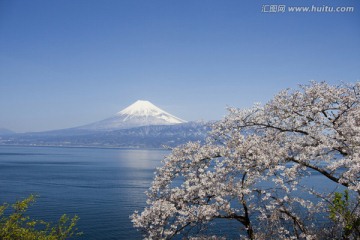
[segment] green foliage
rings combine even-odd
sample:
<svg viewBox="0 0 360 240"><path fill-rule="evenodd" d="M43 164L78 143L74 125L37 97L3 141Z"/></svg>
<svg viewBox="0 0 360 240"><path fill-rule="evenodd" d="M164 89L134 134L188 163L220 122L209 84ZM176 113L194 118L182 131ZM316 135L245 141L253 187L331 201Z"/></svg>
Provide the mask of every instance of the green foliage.
<svg viewBox="0 0 360 240"><path fill-rule="evenodd" d="M332 202L333 205L330 206L330 218L335 221L337 220L337 215L339 214L343 216L347 216L349 214L349 210L347 209L349 205L349 194L347 189L346 191L345 189L344 194L339 192L335 192L333 201Z"/></svg>
<svg viewBox="0 0 360 240"><path fill-rule="evenodd" d="M360 224L360 218L356 218L354 214L353 214L355 209L351 210L351 204L348 190L345 190L344 193L339 192L335 192L334 197L332 201L332 203L329 208L330 212L330 219L334 221L334 222L338 222L339 218L342 218L342 222L344 222L343 231L343 238L346 239L355 232L359 232ZM355 208L360 204L358 203Z"/></svg>
<svg viewBox="0 0 360 240"><path fill-rule="evenodd" d="M19 239L20 240L64 240L74 236L82 235L75 226L79 219L77 215L70 219L66 214L61 216L57 224L53 225L50 223L40 220L36 220L32 219L28 216L26 216L26 212L30 205L35 202L36 196L30 195L29 197L12 205L12 209L10 214L6 216L5 211L10 207L6 203L0 206L0 239L5 240Z"/></svg>

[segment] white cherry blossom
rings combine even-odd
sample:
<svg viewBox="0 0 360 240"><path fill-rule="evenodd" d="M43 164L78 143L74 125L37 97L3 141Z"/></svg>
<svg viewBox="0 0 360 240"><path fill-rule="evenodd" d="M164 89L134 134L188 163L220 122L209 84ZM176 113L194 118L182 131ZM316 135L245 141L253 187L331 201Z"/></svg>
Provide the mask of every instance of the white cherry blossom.
<svg viewBox="0 0 360 240"><path fill-rule="evenodd" d="M207 142L203 144L192 142L176 148L164 159L163 166L158 169L152 185L147 193L148 199L146 208L140 213L136 212L131 216L134 226L142 230L146 239L170 239L179 236L197 239L222 239L227 236L215 236L213 230L219 221L235 221L239 223L238 234L239 238L252 239L322 239L326 237L343 237L342 232L346 223L340 212L338 217L339 223L334 225L329 218L329 210L335 191L342 192L347 189L354 205L349 206L355 220L360 218L359 202L360 192L360 83L331 86L325 83L313 82L294 91L283 90L264 106L258 105L246 110L230 108L227 117L212 126L213 129ZM312 175L323 178L322 185L328 186L327 191L311 183ZM359 239L359 229L354 228L347 238Z"/></svg>

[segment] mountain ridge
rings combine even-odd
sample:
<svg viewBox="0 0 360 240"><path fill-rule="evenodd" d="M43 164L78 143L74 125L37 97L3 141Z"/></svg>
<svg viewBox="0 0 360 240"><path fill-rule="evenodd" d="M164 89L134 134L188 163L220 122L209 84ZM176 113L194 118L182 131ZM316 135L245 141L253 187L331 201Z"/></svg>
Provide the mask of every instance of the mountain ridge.
<svg viewBox="0 0 360 240"><path fill-rule="evenodd" d="M208 131L210 130L209 123L201 122L189 122L173 125L156 125L136 127L127 129L122 129L110 131L81 131L72 133L70 129L50 131L48 132L26 133L0 137L0 145L43 146L82 147L103 147L126 148L152 148L161 149L165 146L174 147L190 141L198 141L202 142L206 139Z"/></svg>

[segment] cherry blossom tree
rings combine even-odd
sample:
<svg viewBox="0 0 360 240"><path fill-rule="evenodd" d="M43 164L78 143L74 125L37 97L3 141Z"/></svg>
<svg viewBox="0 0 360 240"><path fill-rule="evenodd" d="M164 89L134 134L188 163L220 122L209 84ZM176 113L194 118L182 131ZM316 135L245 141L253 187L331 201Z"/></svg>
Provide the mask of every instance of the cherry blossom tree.
<svg viewBox="0 0 360 240"><path fill-rule="evenodd" d="M328 238L359 239L360 232L360 83L332 86L325 83L312 82L308 85L301 85L298 90L283 90L264 106L258 105L246 110L230 108L227 117L213 125L209 138L205 144L194 142L175 148L163 161L163 166L158 169L151 187L147 193L148 199L146 208L140 213L136 211L131 217L134 226L142 230L146 239L170 239L174 238L213 239L225 238L264 239L324 239ZM229 222L234 222L235 228L231 230L226 230Z"/></svg>

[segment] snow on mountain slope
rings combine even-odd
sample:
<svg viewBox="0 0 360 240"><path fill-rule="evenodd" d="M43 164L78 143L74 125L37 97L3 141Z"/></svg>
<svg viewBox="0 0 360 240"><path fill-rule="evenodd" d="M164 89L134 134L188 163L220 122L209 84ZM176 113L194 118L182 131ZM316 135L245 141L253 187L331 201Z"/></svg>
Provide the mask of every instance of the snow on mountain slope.
<svg viewBox="0 0 360 240"><path fill-rule="evenodd" d="M142 100L139 100L134 103L128 107L121 111L116 114L116 115L121 116L126 116L124 120L122 121L126 121L133 118L140 117L158 117L156 118L162 119L170 124L175 124L187 122L185 121L172 115L152 104L151 102Z"/></svg>
<svg viewBox="0 0 360 240"><path fill-rule="evenodd" d="M112 117L103 120L98 122L79 127L78 129L99 130L113 130L130 128L143 126L158 125L172 125L176 124L185 123L186 121L176 117L152 104L150 101L139 100L134 103L116 114Z"/></svg>

